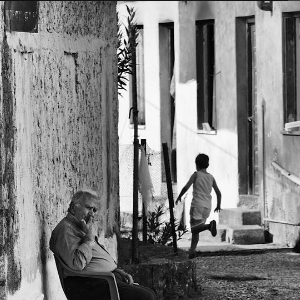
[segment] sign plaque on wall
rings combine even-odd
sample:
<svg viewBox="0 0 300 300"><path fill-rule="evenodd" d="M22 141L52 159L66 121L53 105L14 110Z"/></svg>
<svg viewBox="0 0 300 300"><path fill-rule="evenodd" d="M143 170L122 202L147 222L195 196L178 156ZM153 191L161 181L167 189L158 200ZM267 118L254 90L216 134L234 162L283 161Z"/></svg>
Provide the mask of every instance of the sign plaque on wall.
<svg viewBox="0 0 300 300"><path fill-rule="evenodd" d="M12 32L10 31L27 32L38 32L38 1L5 1L5 22L6 30Z"/></svg>

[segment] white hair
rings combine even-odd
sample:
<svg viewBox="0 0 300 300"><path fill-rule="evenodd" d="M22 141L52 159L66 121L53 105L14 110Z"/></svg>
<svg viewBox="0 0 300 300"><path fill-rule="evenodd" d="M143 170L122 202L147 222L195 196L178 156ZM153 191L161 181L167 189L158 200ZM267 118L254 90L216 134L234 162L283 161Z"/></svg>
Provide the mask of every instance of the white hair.
<svg viewBox="0 0 300 300"><path fill-rule="evenodd" d="M71 210L76 204L81 203L85 200L88 199L92 198L94 199L99 197L97 192L93 190L89 189L82 189L80 190L79 190L73 195L69 206L68 211L71 212Z"/></svg>

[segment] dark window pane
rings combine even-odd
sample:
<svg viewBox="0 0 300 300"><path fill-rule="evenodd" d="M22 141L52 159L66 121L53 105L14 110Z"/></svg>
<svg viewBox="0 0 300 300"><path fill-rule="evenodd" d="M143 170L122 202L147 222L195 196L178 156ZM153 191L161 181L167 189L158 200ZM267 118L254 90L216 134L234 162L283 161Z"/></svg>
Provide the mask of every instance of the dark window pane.
<svg viewBox="0 0 300 300"><path fill-rule="evenodd" d="M286 18L285 21L285 62L285 86L286 106L285 104L286 112L285 116L286 120L290 117L295 119L296 115L296 59L295 55L296 51L295 34L295 22L294 18Z"/></svg>
<svg viewBox="0 0 300 300"><path fill-rule="evenodd" d="M214 55L214 22L210 20L208 21L200 21L196 23L196 51L197 73L197 119L198 129L203 129L202 123L208 123L212 129L213 127L213 113L214 101L214 66L215 62Z"/></svg>

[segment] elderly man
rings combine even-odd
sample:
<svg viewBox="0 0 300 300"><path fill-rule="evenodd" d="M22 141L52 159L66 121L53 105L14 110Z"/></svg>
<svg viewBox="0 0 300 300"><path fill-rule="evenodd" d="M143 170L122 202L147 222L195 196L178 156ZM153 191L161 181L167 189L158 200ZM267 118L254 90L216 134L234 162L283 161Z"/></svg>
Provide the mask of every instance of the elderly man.
<svg viewBox="0 0 300 300"><path fill-rule="evenodd" d="M55 228L52 233L50 241L50 249L64 261L72 270L72 272L64 272L64 285L67 298L71 300L95 299L99 300L100 294L102 300L110 299L108 283L103 279L88 277L88 275L92 275L96 271L112 272L115 274L120 297L121 300L153 300L156 298L154 292L149 288L134 284L131 275L126 273L122 270L117 268L117 264L111 256L98 241L93 223L94 217L98 209L99 198L96 192L90 191L79 191L74 194L70 203L67 215L59 223ZM78 274L83 274L87 277L78 276Z"/></svg>

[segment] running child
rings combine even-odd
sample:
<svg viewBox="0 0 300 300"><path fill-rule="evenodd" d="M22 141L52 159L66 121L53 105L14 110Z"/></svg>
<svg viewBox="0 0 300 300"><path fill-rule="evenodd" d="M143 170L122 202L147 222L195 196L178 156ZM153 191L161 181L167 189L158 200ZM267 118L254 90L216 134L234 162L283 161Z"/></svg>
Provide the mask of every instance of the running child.
<svg viewBox="0 0 300 300"><path fill-rule="evenodd" d="M211 213L212 200L211 192L213 188L217 197L217 205L214 212L220 212L221 208L221 193L213 176L205 170L209 167L209 157L205 154L200 154L195 158L196 168L197 171L192 174L189 180L186 184L182 189L175 203L177 205L181 201L181 197L187 192L191 185L193 185L193 196L191 204L190 213L190 223L192 235L191 246L189 252L189 258L193 258L196 257L196 251L197 244L199 240L199 233L206 230L210 230L212 236L216 236L217 232L216 221L212 220L209 224L205 224L207 219Z"/></svg>

